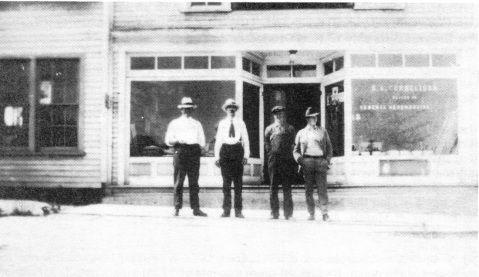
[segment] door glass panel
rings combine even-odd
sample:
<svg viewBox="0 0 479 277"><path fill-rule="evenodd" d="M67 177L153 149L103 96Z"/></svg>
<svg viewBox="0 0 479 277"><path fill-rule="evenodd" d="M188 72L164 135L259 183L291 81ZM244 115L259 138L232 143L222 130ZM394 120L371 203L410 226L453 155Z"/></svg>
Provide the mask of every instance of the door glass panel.
<svg viewBox="0 0 479 277"><path fill-rule="evenodd" d="M260 88L251 84L244 82L243 85L243 119L247 127L250 143L250 149L251 157L258 158L260 157L260 139L259 116L259 92Z"/></svg>

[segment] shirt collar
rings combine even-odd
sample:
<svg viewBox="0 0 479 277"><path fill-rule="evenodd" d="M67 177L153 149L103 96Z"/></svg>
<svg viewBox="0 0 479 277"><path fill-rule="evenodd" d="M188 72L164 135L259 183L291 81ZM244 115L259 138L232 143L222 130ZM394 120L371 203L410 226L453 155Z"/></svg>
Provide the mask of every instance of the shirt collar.
<svg viewBox="0 0 479 277"><path fill-rule="evenodd" d="M313 126L312 126L308 124L306 128L308 129L306 130L318 130L319 128L317 125Z"/></svg>

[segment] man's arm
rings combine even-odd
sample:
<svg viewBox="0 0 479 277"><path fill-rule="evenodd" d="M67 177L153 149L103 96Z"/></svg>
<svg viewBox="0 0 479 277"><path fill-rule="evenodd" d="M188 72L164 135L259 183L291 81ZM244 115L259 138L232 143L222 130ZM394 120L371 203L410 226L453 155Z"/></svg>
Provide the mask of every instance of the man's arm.
<svg viewBox="0 0 479 277"><path fill-rule="evenodd" d="M218 124L218 126L215 139L214 151L215 159L216 161L220 159L219 154L222 143L222 131L223 125L221 120Z"/></svg>
<svg viewBox="0 0 479 277"><path fill-rule="evenodd" d="M175 130L174 121L171 121L168 125L167 130L165 136L165 143L169 146L173 146L178 143L178 141L176 137Z"/></svg>
<svg viewBox="0 0 479 277"><path fill-rule="evenodd" d="M265 131L264 136L264 141L265 149L266 153L269 153L271 149L271 140L270 142L272 132L272 128L269 126L268 126Z"/></svg>
<svg viewBox="0 0 479 277"><path fill-rule="evenodd" d="M243 120L242 122L241 120L242 124L242 136L244 151L244 159L248 159L250 155L250 146L248 133L246 125Z"/></svg>
<svg viewBox="0 0 479 277"><path fill-rule="evenodd" d="M294 148L293 149L293 156L296 162L301 165L302 163L301 146L300 140L301 138L301 131L299 131L297 135L296 135Z"/></svg>
<svg viewBox="0 0 479 277"><path fill-rule="evenodd" d="M325 150L326 154L326 158L329 164L333 155L333 151L332 146L328 133L326 129L324 129L325 133L324 140L325 138L326 148Z"/></svg>

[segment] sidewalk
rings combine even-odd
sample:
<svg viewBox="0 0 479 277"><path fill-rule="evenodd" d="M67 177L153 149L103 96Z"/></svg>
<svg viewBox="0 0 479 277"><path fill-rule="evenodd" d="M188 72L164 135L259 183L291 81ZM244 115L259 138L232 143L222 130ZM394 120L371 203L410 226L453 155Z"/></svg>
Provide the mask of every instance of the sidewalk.
<svg viewBox="0 0 479 277"><path fill-rule="evenodd" d="M269 210L255 209L244 210L245 219L237 219L233 217L227 219L219 218L222 210L217 208L204 208L203 210L208 214L208 218L199 218L192 215L190 208L183 208L178 219L201 220L205 223L221 220L231 222L233 219L238 225L241 221L261 223L259 222L271 223L276 222L280 224L295 224L314 223L319 224L332 231L359 232L382 232L405 233L428 235L467 234L477 234L478 230L478 218L475 216L459 216L437 215L414 213L368 213L349 210L330 211L331 220L328 222L322 222L319 211L315 222L307 221L308 213L304 210L295 211L293 219L288 222L281 217L279 221L269 220ZM106 204L98 204L80 207L67 206L62 208L61 214L91 216L139 217L157 218L160 219L174 219L171 207Z"/></svg>

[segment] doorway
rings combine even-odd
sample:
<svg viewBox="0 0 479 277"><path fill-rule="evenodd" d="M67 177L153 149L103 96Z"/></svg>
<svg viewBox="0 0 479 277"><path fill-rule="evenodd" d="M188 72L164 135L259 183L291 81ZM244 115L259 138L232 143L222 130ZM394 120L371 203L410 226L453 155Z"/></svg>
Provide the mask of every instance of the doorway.
<svg viewBox="0 0 479 277"><path fill-rule="evenodd" d="M317 111L319 111L321 106L321 92L319 83L301 84L272 84L264 86L264 126L266 127L274 122L271 113L271 109L277 105L283 105L286 109L286 114L287 122L295 128L296 132L305 127L306 126L305 113L306 109L311 106ZM265 152L264 167L264 179L266 183L269 183L267 156ZM303 177L297 174L297 183L303 183Z"/></svg>

